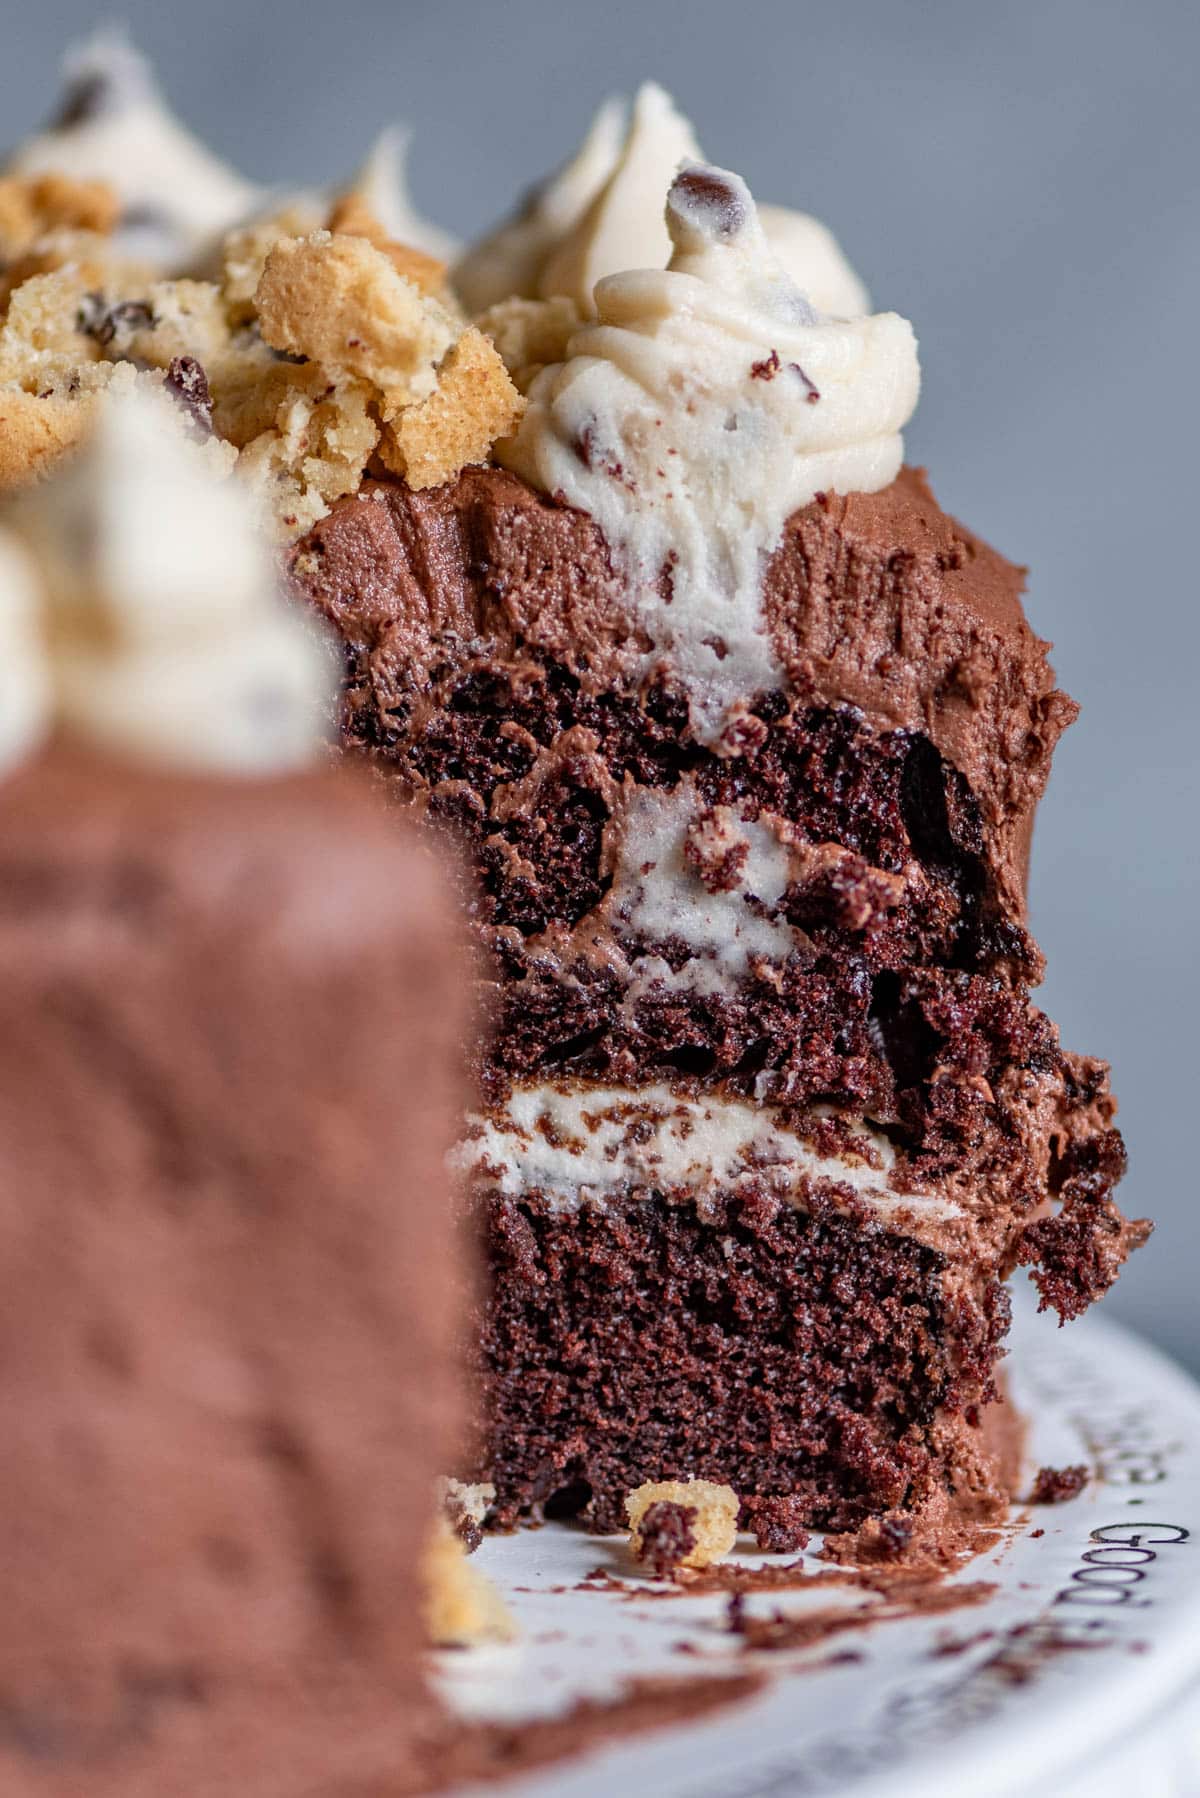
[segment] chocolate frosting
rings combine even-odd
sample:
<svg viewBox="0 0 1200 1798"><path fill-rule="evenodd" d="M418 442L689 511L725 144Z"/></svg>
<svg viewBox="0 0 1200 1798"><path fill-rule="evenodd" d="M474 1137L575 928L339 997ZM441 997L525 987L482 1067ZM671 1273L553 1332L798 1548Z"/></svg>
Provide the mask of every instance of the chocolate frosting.
<svg viewBox="0 0 1200 1798"><path fill-rule="evenodd" d="M55 751L0 786L0 1383L6 1470L0 1491L0 1785L6 1793L156 1798L168 1791L291 1794L300 1765L315 1792L398 1778L427 1711L419 1665L417 1559L460 1410L450 1342L458 1327L456 1256L442 1161L458 1103L457 1056L464 1021L450 910L439 871L345 770L269 782L184 779Z"/></svg>
<svg viewBox="0 0 1200 1798"><path fill-rule="evenodd" d="M1055 686L1045 644L1029 627L1020 602L1024 573L939 509L922 471L907 469L882 493L822 496L793 516L764 574L763 613L787 685L798 704L853 705L879 728L920 731L972 787L981 808L997 896L1014 923L1025 925L1025 882L1034 811L1045 785L1054 744L1077 709ZM638 682L645 650L607 544L591 518L544 497L512 475L494 468L468 468L454 482L422 494L377 482L337 506L300 545L293 568L355 650L370 647L415 677L438 662L438 646L449 634L478 657L512 661L525 648L564 664L593 692ZM736 753L736 723L725 746Z"/></svg>
<svg viewBox="0 0 1200 1798"><path fill-rule="evenodd" d="M778 654L796 691L826 702L849 701L880 727L920 730L969 783L982 809L998 879L1014 915L1024 918L1024 893L1034 810L1044 789L1055 744L1079 708L1054 685L1048 643L1034 635L1020 603L1025 573L940 509L922 470L907 469L881 493L824 496L792 517L765 581L765 607Z"/></svg>

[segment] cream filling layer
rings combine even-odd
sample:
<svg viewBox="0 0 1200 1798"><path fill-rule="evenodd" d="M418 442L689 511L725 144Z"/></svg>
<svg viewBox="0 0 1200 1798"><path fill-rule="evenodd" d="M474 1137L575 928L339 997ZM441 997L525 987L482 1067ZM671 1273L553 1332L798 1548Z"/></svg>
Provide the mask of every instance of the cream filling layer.
<svg viewBox="0 0 1200 1798"><path fill-rule="evenodd" d="M758 1183L800 1209L807 1209L816 1187L847 1208L867 1210L890 1230L921 1240L964 1217L960 1206L934 1193L897 1191L891 1185L897 1162L893 1146L882 1134L831 1111L824 1115L840 1122L843 1147L832 1155L805 1138L778 1108L745 1100L680 1094L663 1082L636 1088L530 1083L515 1090L502 1110L468 1119L468 1132L450 1156L453 1169L513 1198L535 1190L557 1210L600 1205L633 1188L659 1191L675 1202L693 1202L703 1212L706 1196Z"/></svg>

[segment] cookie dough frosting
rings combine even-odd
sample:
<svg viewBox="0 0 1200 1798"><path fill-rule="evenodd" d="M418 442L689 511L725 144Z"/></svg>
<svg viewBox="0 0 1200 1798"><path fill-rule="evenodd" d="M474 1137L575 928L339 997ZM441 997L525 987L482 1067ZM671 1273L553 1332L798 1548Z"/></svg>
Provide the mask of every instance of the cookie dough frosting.
<svg viewBox="0 0 1200 1798"><path fill-rule="evenodd" d="M66 90L58 116L43 130L16 148L7 159L3 173L20 176L50 173L89 182L104 181L114 190L122 206L118 237L123 253L166 267L180 266L204 253L225 230L263 204L264 192L223 164L171 115L147 62L121 32L102 32L67 56L64 67Z"/></svg>
<svg viewBox="0 0 1200 1798"><path fill-rule="evenodd" d="M659 199L682 164L703 159L692 127L663 89L651 81L640 87L627 120L624 102L613 99L603 104L577 154L528 198L519 214L473 246L454 271L454 284L468 310L478 313L510 297L532 299L569 298L586 314L592 310L595 283L608 275L635 268L663 268L672 251ZM868 295L826 226L809 215L784 207L764 205L759 208L760 222L773 252L816 308L841 316L855 316L869 310Z"/></svg>
<svg viewBox="0 0 1200 1798"><path fill-rule="evenodd" d="M665 216L673 254L665 270L642 269L606 278L596 288L597 321L574 333L564 362L544 369L530 387L528 409L516 436L498 446L499 459L531 484L592 516L626 569L640 624L652 644L647 667L664 660L685 683L698 730L716 735L732 703L778 682L778 669L762 606L763 571L791 515L821 492L874 492L889 486L902 467L902 428L914 410L920 382L912 326L893 313L840 321L818 314L772 255L748 189L737 175L692 163L671 184Z"/></svg>
<svg viewBox="0 0 1200 1798"><path fill-rule="evenodd" d="M8 522L25 544L0 543L0 634L4 647L4 722L0 760L17 761L55 727L74 738L153 764L226 773L270 774L304 766L320 753L336 685L336 665L321 635L277 596L270 557L247 496L234 482L211 474L201 444L191 443L169 400L136 392L107 399L89 442L59 477L13 507Z"/></svg>

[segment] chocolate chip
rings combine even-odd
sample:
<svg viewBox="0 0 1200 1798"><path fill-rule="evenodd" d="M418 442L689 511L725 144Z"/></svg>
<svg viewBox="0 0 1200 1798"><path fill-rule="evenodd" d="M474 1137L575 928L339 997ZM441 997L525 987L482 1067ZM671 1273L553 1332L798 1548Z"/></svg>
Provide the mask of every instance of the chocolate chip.
<svg viewBox="0 0 1200 1798"><path fill-rule="evenodd" d="M82 77L70 87L64 97L62 106L52 122L51 129L66 129L98 119L117 110L116 99L116 85L107 75L97 72Z"/></svg>
<svg viewBox="0 0 1200 1798"><path fill-rule="evenodd" d="M166 388L200 428L206 432L212 431L212 399L206 373L200 362L191 356L177 356L170 362L165 380Z"/></svg>
<svg viewBox="0 0 1200 1798"><path fill-rule="evenodd" d="M772 349L766 358L753 362L750 369L751 378L771 381L780 372L781 364L777 349Z"/></svg>
<svg viewBox="0 0 1200 1798"><path fill-rule="evenodd" d="M790 370L799 376L806 389L805 398L810 405L819 402L821 395L816 385L798 363L793 362L788 365Z"/></svg>
<svg viewBox="0 0 1200 1798"><path fill-rule="evenodd" d="M127 300L109 306L100 292L91 292L84 296L76 315L77 328L83 333L92 337L103 347L107 348L120 336L154 328L156 321L151 306L145 301Z"/></svg>
<svg viewBox="0 0 1200 1798"><path fill-rule="evenodd" d="M668 195L667 210L706 236L729 240L738 235L749 221L751 206L748 193L741 181L712 166L696 164L682 170L675 178Z"/></svg>
<svg viewBox="0 0 1200 1798"><path fill-rule="evenodd" d="M879 1524L880 1547L888 1558L898 1559L908 1547L912 1538L913 1526L910 1520L896 1513L888 1513L881 1518Z"/></svg>

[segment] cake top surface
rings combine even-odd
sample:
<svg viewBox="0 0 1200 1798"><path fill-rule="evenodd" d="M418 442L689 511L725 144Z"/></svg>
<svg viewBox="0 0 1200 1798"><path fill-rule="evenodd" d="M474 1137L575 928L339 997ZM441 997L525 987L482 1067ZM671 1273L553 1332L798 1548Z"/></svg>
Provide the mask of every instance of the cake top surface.
<svg viewBox="0 0 1200 1798"><path fill-rule="evenodd" d="M700 155L693 131L662 89L646 83L630 107L603 107L578 156L533 200L512 244L505 232L486 281L476 277L483 245L447 269L454 242L414 212L404 185L406 135L385 130L355 176L343 184L273 194L225 168L172 117L144 59L119 35L107 32L67 59L67 95L54 123L14 149L0 168L0 491L37 478L81 441L120 364L161 382L181 354L201 364L216 432L284 535L298 535L380 465L417 488L436 485L489 453L520 422L522 378L532 363L559 360L571 327L592 310L595 282L623 269L664 265L671 251L663 201L679 163ZM763 232L815 304L847 317L863 312L867 297L824 228L806 215L763 208ZM518 265L528 252L547 267L532 281ZM273 301L261 290L275 251ZM314 241L323 230L358 246Z"/></svg>

